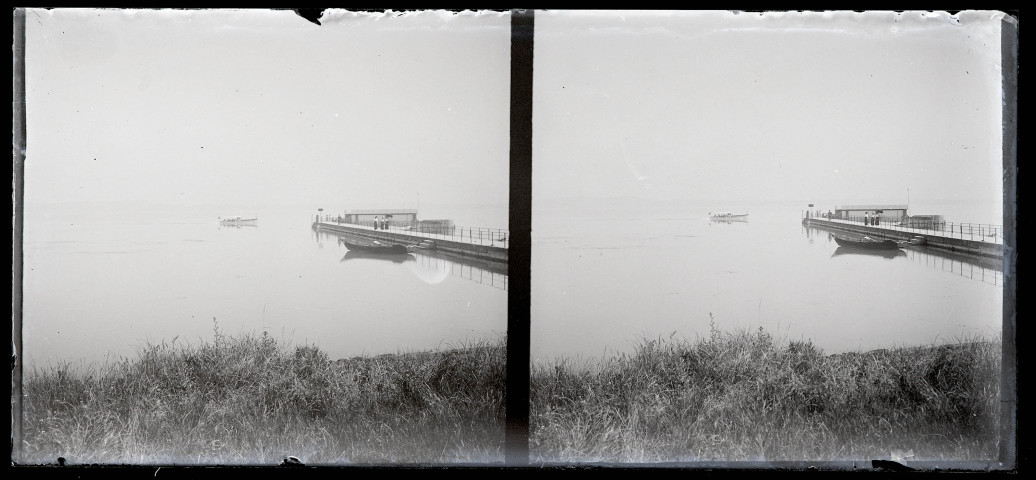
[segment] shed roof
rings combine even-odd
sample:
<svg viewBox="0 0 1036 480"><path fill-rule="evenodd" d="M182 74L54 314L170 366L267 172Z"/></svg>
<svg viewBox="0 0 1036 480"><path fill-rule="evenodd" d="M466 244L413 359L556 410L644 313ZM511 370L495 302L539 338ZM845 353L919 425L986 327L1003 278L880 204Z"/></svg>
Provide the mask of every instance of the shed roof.
<svg viewBox="0 0 1036 480"><path fill-rule="evenodd" d="M344 213L348 214L369 215L373 214L377 215L386 214L416 214L418 213L416 209L361 209L359 210L348 210Z"/></svg>
<svg viewBox="0 0 1036 480"><path fill-rule="evenodd" d="M836 210L903 210L907 210L908 206L906 205L845 205L836 207Z"/></svg>

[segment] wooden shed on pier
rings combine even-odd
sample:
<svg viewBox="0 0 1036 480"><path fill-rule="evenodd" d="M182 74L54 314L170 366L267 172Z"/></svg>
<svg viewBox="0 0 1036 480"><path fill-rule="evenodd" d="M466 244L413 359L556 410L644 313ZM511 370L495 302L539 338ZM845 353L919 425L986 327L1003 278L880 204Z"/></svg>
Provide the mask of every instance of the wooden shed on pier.
<svg viewBox="0 0 1036 480"><path fill-rule="evenodd" d="M836 207L832 218L844 219L857 218L868 216L872 217L876 215L884 222L888 221L899 222L903 221L907 216L907 205L845 205Z"/></svg>
<svg viewBox="0 0 1036 480"><path fill-rule="evenodd" d="M943 215L911 215L906 217L901 225L903 226L915 228L940 229L946 226L946 222Z"/></svg>
<svg viewBox="0 0 1036 480"><path fill-rule="evenodd" d="M412 224L417 218L417 209L369 209L367 210L348 210L343 213L343 223L362 224L373 222L375 218L383 219L387 219L390 225L395 226L407 226Z"/></svg>

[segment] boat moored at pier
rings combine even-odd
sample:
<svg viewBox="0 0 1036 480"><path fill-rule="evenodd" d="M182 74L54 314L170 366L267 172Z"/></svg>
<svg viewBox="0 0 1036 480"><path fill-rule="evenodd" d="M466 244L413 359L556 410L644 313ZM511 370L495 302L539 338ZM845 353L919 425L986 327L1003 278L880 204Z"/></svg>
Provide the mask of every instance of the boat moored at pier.
<svg viewBox="0 0 1036 480"><path fill-rule="evenodd" d="M833 236L836 242L840 247L845 247L874 250L893 250L901 248L899 242L892 240L882 240L876 239L866 236L859 240L853 240L837 236Z"/></svg>
<svg viewBox="0 0 1036 480"><path fill-rule="evenodd" d="M349 250L373 254L398 255L410 253L406 245L399 244L388 244L375 240L370 243L365 245L351 242L339 237L339 242L344 245Z"/></svg>

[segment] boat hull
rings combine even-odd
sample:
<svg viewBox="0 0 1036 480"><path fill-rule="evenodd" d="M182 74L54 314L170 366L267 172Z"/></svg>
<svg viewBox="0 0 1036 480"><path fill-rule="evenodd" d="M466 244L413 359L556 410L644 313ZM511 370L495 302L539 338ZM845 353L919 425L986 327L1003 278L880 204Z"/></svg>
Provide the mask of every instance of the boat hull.
<svg viewBox="0 0 1036 480"><path fill-rule="evenodd" d="M347 250L373 254L392 255L400 255L409 253L407 247L401 244L385 245L363 245L340 239L339 242L346 246Z"/></svg>
<svg viewBox="0 0 1036 480"><path fill-rule="evenodd" d="M895 250L900 248L900 244L892 240L851 240L842 238L835 236L834 238L837 244L841 247L845 247L872 250Z"/></svg>

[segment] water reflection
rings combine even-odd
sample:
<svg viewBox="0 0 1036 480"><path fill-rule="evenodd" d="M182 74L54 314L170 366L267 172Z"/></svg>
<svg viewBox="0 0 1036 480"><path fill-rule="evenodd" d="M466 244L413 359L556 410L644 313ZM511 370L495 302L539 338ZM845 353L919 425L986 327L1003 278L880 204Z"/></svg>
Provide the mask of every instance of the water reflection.
<svg viewBox="0 0 1036 480"><path fill-rule="evenodd" d="M713 223L731 224L734 223L747 223L749 219L741 217L724 218L714 217L710 217L710 224Z"/></svg>
<svg viewBox="0 0 1036 480"><path fill-rule="evenodd" d="M980 281L994 285L1002 285L1003 281L1002 275L1003 259L939 251L924 247L918 247L907 250L907 257L915 264L955 274L967 278Z"/></svg>
<svg viewBox="0 0 1036 480"><path fill-rule="evenodd" d="M449 277L458 277L484 285L506 290L508 285L507 265L500 262L489 262L466 258L454 255L446 255L439 253L416 253L412 254L417 258L417 266L409 265L417 276L428 283L438 283Z"/></svg>
<svg viewBox="0 0 1036 480"><path fill-rule="evenodd" d="M218 223L219 229L231 229L252 228L257 228L259 224L251 223Z"/></svg>
<svg viewBox="0 0 1036 480"><path fill-rule="evenodd" d="M844 255L864 255L882 257L887 259L904 258L915 264L955 274L967 278L977 280L994 285L1002 285L1003 258L999 258L955 252L929 247L923 245L901 244L901 249L888 251L878 251L838 246L832 254L831 258ZM832 234L826 230L811 226L802 228L810 244L825 243L832 245L837 245Z"/></svg>
<svg viewBox="0 0 1036 480"><path fill-rule="evenodd" d="M832 257L844 255L859 255L879 257L887 259L892 259L898 257L904 257L908 255L901 249L887 250L880 250L840 246L832 253Z"/></svg>
<svg viewBox="0 0 1036 480"><path fill-rule="evenodd" d="M416 259L412 254L382 254L350 250L349 249L339 262L345 262L349 260L364 259L379 261L386 261L394 263L414 262Z"/></svg>
<svg viewBox="0 0 1036 480"><path fill-rule="evenodd" d="M408 265L412 272L421 280L429 284L437 284L446 280L450 274L450 262L444 259L439 259L426 255L419 255L414 258L420 260L412 264Z"/></svg>
<svg viewBox="0 0 1036 480"><path fill-rule="evenodd" d="M386 254L347 250L339 263L360 259L399 264L404 264L418 278L427 284L439 284L449 278L460 278L507 291L508 281L508 268L506 263L471 258L466 256L431 250L418 250L404 254ZM337 240L342 239L352 242L363 243L368 240L353 235L313 230L313 234L319 248L324 248L325 242L331 242L345 251L345 247Z"/></svg>

